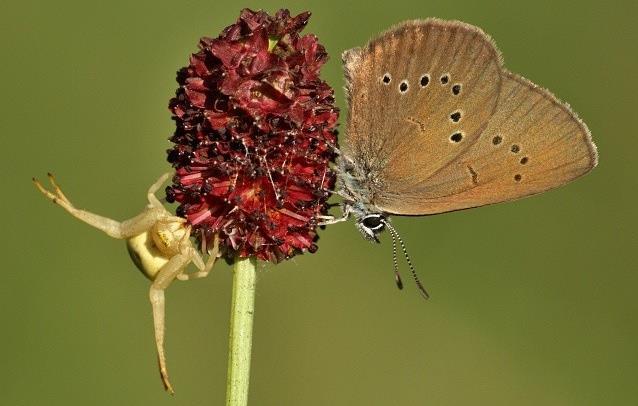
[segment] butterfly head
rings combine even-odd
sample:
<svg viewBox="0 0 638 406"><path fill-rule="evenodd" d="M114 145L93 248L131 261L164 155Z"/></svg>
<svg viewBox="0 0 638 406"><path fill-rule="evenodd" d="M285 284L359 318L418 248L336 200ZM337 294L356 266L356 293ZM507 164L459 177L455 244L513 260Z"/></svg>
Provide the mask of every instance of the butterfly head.
<svg viewBox="0 0 638 406"><path fill-rule="evenodd" d="M357 217L356 221L356 225L359 230L366 239L379 243L380 242L377 236L379 234L385 229L386 225L386 218L382 214L378 213L367 213Z"/></svg>

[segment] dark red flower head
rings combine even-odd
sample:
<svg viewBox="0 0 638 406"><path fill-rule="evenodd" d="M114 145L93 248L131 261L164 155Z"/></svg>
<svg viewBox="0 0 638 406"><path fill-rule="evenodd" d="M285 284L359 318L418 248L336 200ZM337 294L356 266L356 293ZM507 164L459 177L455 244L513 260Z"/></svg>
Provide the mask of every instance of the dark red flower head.
<svg viewBox="0 0 638 406"><path fill-rule="evenodd" d="M223 253L228 258L252 256L276 262L303 251L315 252L317 216L327 212L327 191L334 186L335 174L328 165L335 157L337 109L334 105L333 89L318 77L320 69L327 59L327 53L314 35L299 36L311 14L307 12L292 18L287 10L280 10L273 17L264 12L244 9L236 23L226 28L217 39L201 38L199 46L200 50L191 56L189 65L178 72L177 79L180 86L169 105L177 129L171 139L176 145L168 151L168 160L176 169L174 184L166 189L167 201L181 203L176 212L187 219L200 239L209 243L215 233L219 233Z"/></svg>

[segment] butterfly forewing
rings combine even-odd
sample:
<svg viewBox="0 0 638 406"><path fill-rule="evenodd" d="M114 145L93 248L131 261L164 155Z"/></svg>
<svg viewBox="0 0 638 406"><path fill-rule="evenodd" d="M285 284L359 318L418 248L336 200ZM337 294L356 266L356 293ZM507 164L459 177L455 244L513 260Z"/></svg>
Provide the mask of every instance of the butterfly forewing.
<svg viewBox="0 0 638 406"><path fill-rule="evenodd" d="M561 185L586 173L596 165L597 159L596 149L586 126L565 103L560 102L551 93L516 75L503 70L501 92L497 109L486 128L474 143L451 163L442 167L432 176L423 176L418 184L408 193L397 194L392 191L374 202L378 207L389 213L423 215L456 210L516 199L538 193Z"/></svg>
<svg viewBox="0 0 638 406"><path fill-rule="evenodd" d="M403 23L373 40L364 48L347 51L344 55L349 101L348 137L349 153L360 166L359 170L369 179L370 195L382 197L389 209L400 203L392 200L393 195L398 199L451 162L473 144L484 129L496 108L501 79L501 58L489 37L478 28L459 22L430 19Z"/></svg>

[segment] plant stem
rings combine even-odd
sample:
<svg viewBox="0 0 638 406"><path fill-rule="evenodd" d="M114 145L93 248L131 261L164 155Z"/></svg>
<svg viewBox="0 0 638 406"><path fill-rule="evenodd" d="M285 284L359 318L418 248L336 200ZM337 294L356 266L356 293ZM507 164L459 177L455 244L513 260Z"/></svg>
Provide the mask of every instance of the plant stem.
<svg viewBox="0 0 638 406"><path fill-rule="evenodd" d="M254 308L256 279L256 259L252 258L237 259L234 266L229 341L229 350L227 380L227 406L246 406L248 402L248 397L252 340L252 332Z"/></svg>

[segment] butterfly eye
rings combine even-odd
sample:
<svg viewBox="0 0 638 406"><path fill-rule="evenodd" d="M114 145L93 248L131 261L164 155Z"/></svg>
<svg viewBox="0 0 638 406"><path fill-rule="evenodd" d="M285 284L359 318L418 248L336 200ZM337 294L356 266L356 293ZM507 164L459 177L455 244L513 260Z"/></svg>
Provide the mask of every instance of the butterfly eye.
<svg viewBox="0 0 638 406"><path fill-rule="evenodd" d="M382 217L379 215L370 215L368 216L363 218L362 221L362 225L367 228L371 230L375 231L383 229L384 223L383 225Z"/></svg>
<svg viewBox="0 0 638 406"><path fill-rule="evenodd" d="M391 77L389 73L385 73L382 78L382 82L387 85L391 82Z"/></svg>
<svg viewBox="0 0 638 406"><path fill-rule="evenodd" d="M406 93L408 89L408 84L407 80L405 80L400 83L399 90L402 93Z"/></svg>

